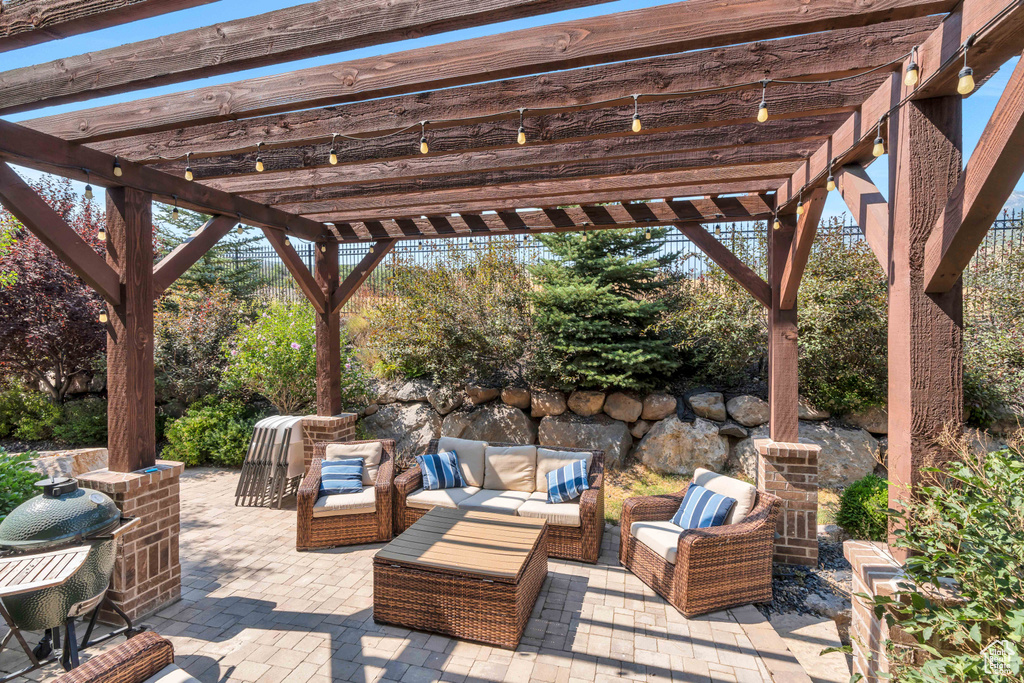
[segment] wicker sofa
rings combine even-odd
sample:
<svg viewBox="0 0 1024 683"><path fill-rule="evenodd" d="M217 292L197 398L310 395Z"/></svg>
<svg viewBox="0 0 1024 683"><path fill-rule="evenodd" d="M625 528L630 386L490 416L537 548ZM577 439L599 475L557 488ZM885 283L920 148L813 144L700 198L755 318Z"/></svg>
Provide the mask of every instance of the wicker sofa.
<svg viewBox="0 0 1024 683"><path fill-rule="evenodd" d="M778 515L781 509L781 500L748 484L698 468L690 485L698 484L719 493L747 498L736 505L723 526L684 531L670 522L685 496L685 490L676 494L629 498L624 502L621 521L620 563L688 617L746 604L770 601L772 594L772 559Z"/></svg>
<svg viewBox="0 0 1024 683"><path fill-rule="evenodd" d="M387 439L339 443L331 442L316 442L311 466L300 484L297 495L297 550L309 550L339 546L389 541L393 534L393 493L395 450L395 442ZM364 457L364 462L372 462L365 457L378 443L380 447L379 464L373 473L373 467L367 467L364 476L364 486L361 492L319 497L322 460Z"/></svg>
<svg viewBox="0 0 1024 683"><path fill-rule="evenodd" d="M543 518L548 521L548 556L596 564L600 551L604 524L603 451L568 448L547 449L542 447L503 443L490 443L443 437L430 442L424 453L454 450L458 455L463 478L469 484L466 488L424 491L420 468L416 466L399 475L395 481L396 508L395 513L396 533L401 533L434 506L471 509ZM590 489L584 492L578 502L551 504L546 501L546 486L542 486L547 471L581 458L589 460L588 472ZM520 483L509 488L509 477L501 475L501 458L510 454L528 459L532 448L533 465L528 474L516 472ZM533 485L526 485L527 477Z"/></svg>
<svg viewBox="0 0 1024 683"><path fill-rule="evenodd" d="M54 683L197 683L199 682L174 664L173 646L169 641L152 632L144 632L115 647L90 658L79 666L57 678Z"/></svg>

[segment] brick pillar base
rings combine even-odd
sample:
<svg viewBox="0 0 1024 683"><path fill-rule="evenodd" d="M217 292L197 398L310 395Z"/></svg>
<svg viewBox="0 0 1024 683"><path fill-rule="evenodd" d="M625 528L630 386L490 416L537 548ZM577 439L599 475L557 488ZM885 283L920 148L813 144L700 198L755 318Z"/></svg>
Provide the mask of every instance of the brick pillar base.
<svg viewBox="0 0 1024 683"><path fill-rule="evenodd" d="M755 441L758 451L758 489L782 498L783 510L779 518L774 558L775 562L800 565L816 566L818 557L817 525L818 465L819 446L812 444L775 442L769 439L759 439Z"/></svg>
<svg viewBox="0 0 1024 683"><path fill-rule="evenodd" d="M179 479L184 468L183 463L159 460L155 463L161 471L147 474L138 472L125 473L113 472L105 469L81 474L78 478L82 487L97 490L111 497L125 516L142 518L142 525L126 534L117 552L114 572L108 597L133 620L150 615L181 597L181 573L179 560L180 502ZM119 623L120 619L112 612L102 611L99 618L110 623Z"/></svg>
<svg viewBox="0 0 1024 683"><path fill-rule="evenodd" d="M893 595L895 588L893 579L900 573L900 565L890 554L885 544L867 541L845 541L843 553L852 566L852 616L850 635L853 647L853 671L863 676L865 680L874 683L888 679L879 679L878 672L889 672L889 661L885 643L891 638L898 640L902 633L898 627L890 630L885 621L876 617L871 603L857 597L859 593L871 595Z"/></svg>
<svg viewBox="0 0 1024 683"><path fill-rule="evenodd" d="M355 424L358 417L355 413L343 413L333 416L305 416L303 424L304 471L308 471L313 455L313 443L317 441L328 441L347 442L355 439Z"/></svg>

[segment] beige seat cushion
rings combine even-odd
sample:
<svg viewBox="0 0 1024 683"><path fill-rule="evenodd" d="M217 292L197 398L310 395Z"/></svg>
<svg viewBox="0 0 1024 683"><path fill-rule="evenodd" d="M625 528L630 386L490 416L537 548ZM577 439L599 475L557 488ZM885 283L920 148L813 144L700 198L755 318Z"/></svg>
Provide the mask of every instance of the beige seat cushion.
<svg viewBox="0 0 1024 683"><path fill-rule="evenodd" d="M755 486L739 480L721 475L702 468L697 468L694 473L693 482L713 492L735 499L736 501L725 521L726 525L739 523L748 515L755 505L757 490Z"/></svg>
<svg viewBox="0 0 1024 683"><path fill-rule="evenodd" d="M458 504L480 491L480 487L465 487L463 488L453 488L434 490L419 489L406 497L406 503L407 507L430 510L434 507L457 508Z"/></svg>
<svg viewBox="0 0 1024 683"><path fill-rule="evenodd" d="M586 461L586 468L589 473L593 452L575 452L554 450L545 448L537 448L537 465L535 491L546 493L548 489L547 484L547 473L559 469L575 461L582 459Z"/></svg>
<svg viewBox="0 0 1024 683"><path fill-rule="evenodd" d="M547 493L537 491L532 494L529 499L520 506L517 511L517 516L544 519L551 525L573 527L579 527L581 523L580 508L579 502L555 503L547 503Z"/></svg>
<svg viewBox="0 0 1024 683"><path fill-rule="evenodd" d="M675 565L679 538L684 530L670 521L641 521L632 523L629 533L638 541L670 563Z"/></svg>
<svg viewBox="0 0 1024 683"><path fill-rule="evenodd" d="M457 505L460 510L476 510L488 512L514 514L517 510L529 497L530 493L518 491L503 491L482 489Z"/></svg>
<svg viewBox="0 0 1024 683"><path fill-rule="evenodd" d="M531 493L535 492L535 483L537 460L537 450L534 445L503 447L488 446L485 450L485 464L484 489L517 491Z"/></svg>
<svg viewBox="0 0 1024 683"><path fill-rule="evenodd" d="M326 446L325 453L325 460L341 460L353 458L360 458L364 461L363 486L371 486L375 484L382 456L382 444L378 442L358 444L333 443Z"/></svg>
<svg viewBox="0 0 1024 683"><path fill-rule="evenodd" d="M366 485L359 493L347 493L322 496L315 502L313 510L313 517L325 517L341 515L375 513L375 487Z"/></svg>
<svg viewBox="0 0 1024 683"><path fill-rule="evenodd" d="M144 683L199 683L199 681L172 663L159 671L151 677L146 679Z"/></svg>
<svg viewBox="0 0 1024 683"><path fill-rule="evenodd" d="M456 452L461 475L466 486L483 487L485 472L485 464L484 466L486 442L448 437L441 437L438 442L438 451L443 452L452 451Z"/></svg>

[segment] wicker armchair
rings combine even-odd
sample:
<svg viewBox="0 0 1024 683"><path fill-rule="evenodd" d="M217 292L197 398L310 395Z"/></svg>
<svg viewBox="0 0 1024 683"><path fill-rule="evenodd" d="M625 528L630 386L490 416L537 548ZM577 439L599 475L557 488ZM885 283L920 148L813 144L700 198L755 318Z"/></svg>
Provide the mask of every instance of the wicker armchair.
<svg viewBox="0 0 1024 683"><path fill-rule="evenodd" d="M339 546L389 541L393 535L393 497L395 442L389 439L379 440L382 445L382 453L375 486L375 511L371 513L314 517L313 510L318 497L321 477L321 465L327 446L332 442L315 442L312 465L300 484L297 495L297 550L309 550ZM373 443L377 441L352 441L345 444Z"/></svg>
<svg viewBox="0 0 1024 683"><path fill-rule="evenodd" d="M56 679L55 683L142 683L173 663L173 646L169 641L152 632L144 632L115 647L91 658L79 666Z"/></svg>
<svg viewBox="0 0 1024 683"><path fill-rule="evenodd" d="M559 447L555 450L586 453L592 453L591 464L588 472L590 488L582 494L580 501L580 527L573 527L548 524L548 556L563 559L592 563L596 563L600 554L604 525L604 493L603 489L604 451L563 447ZM395 516L396 534L403 532L417 520L425 514L426 510L407 506L406 497L422 487L422 474L418 465L400 474L395 480ZM437 453L438 439L430 442L424 453ZM522 445L510 443L489 443L490 446L505 447Z"/></svg>
<svg viewBox="0 0 1024 683"><path fill-rule="evenodd" d="M633 537L629 530L635 521L670 521L686 494L684 490L678 494L629 498L624 502L621 521L620 563L688 617L742 605L769 601L772 596L772 560L777 522L781 509L781 499L759 490L754 507L741 523L686 531L679 537L676 561L673 565Z"/></svg>

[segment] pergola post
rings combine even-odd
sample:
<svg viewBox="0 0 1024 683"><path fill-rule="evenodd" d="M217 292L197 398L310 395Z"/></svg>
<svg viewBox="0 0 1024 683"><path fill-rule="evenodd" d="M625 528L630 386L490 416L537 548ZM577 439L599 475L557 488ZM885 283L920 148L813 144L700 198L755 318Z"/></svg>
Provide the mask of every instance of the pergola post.
<svg viewBox="0 0 1024 683"><path fill-rule="evenodd" d="M112 187L107 190L106 220L107 240L107 263L120 275L121 301L117 307L108 304L107 373L109 470L119 472L129 472L151 466L155 463L154 321L153 306L154 297L152 221L152 196L148 193L126 187Z"/></svg>
<svg viewBox="0 0 1024 683"><path fill-rule="evenodd" d="M781 226L778 230L769 228L768 265L771 288L771 307L769 315L769 339L768 352L769 374L770 437L775 442L794 443L798 442L798 384L797 309L795 304L788 310L782 308L782 282L796 227L793 217L780 217Z"/></svg>
<svg viewBox="0 0 1024 683"><path fill-rule="evenodd" d="M952 458L936 441L945 428L961 429L963 417L963 373L962 284L960 280L943 294L928 294L925 290L925 247L932 230L961 174L961 97L956 95L908 102L900 111L895 144L890 150L892 241L889 276L888 367L888 462L890 507L897 508L927 477L922 470ZM896 560L905 560L905 552L889 546ZM890 145L894 133L890 127Z"/></svg>
<svg viewBox="0 0 1024 683"><path fill-rule="evenodd" d="M315 252L315 277L317 285L323 290L328 305L323 313L316 311L317 413L319 417L334 416L341 412L340 366L340 309L335 309L328 304L339 283L338 243L331 242L317 245Z"/></svg>

